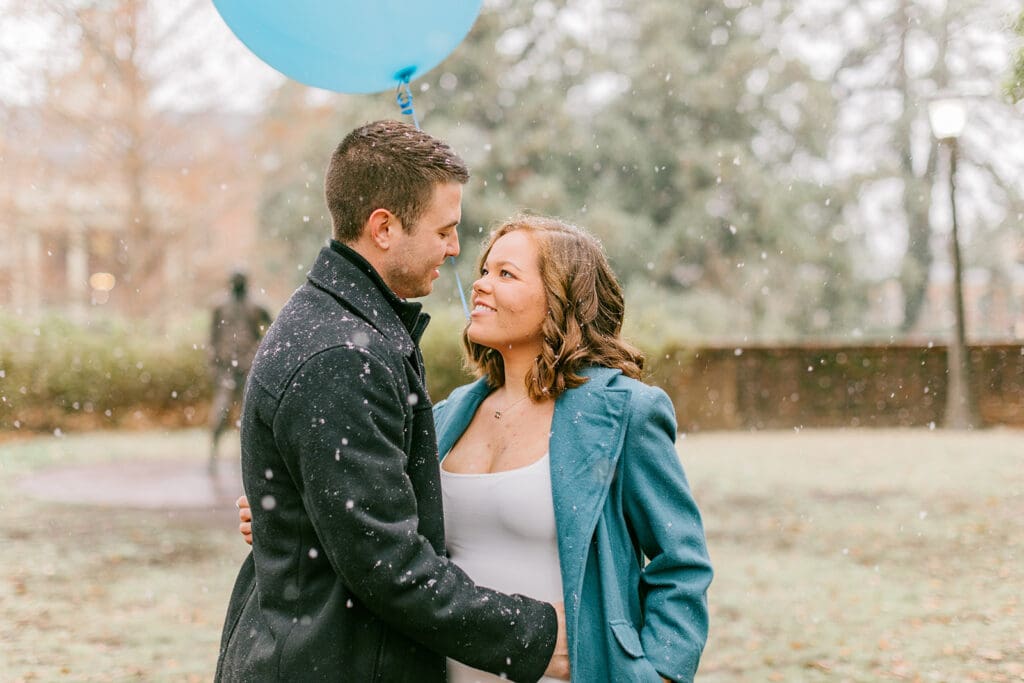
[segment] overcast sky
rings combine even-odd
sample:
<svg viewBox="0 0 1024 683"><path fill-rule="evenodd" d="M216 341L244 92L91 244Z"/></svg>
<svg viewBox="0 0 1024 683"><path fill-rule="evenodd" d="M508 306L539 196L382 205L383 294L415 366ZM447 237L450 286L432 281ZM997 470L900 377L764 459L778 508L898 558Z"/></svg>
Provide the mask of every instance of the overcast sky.
<svg viewBox="0 0 1024 683"><path fill-rule="evenodd" d="M284 80L282 76L258 59L241 44L220 18L211 2L201 2L181 32L161 54L161 59L198 58L197 63L190 60L187 68L172 68L173 77L166 80L166 86L155 93L154 105L161 109L190 109L209 106L208 95L216 93L221 108L259 110L267 91ZM58 30L59 25L36 18L22 19L11 15L12 0L0 0L0 99L12 104L26 105L42 95L39 71L46 63L60 65L63 60L72 60L76 56L62 51L61 46L67 42ZM185 3L151 3L158 13L157 23L164 27L175 18L175 8Z"/></svg>

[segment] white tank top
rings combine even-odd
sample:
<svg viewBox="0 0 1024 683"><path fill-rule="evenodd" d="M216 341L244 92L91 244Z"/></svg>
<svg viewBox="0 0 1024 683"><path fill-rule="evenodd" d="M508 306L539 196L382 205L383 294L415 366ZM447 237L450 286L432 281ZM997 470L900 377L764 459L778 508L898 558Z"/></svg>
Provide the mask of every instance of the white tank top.
<svg viewBox="0 0 1024 683"><path fill-rule="evenodd" d="M442 465L441 473L446 541L451 560L466 572L477 584L506 593L517 593L548 602L561 602L563 598L548 455L522 468L489 474L466 474L447 472ZM488 683L507 680L448 659L448 683ZM543 677L540 683L558 683L557 678Z"/></svg>

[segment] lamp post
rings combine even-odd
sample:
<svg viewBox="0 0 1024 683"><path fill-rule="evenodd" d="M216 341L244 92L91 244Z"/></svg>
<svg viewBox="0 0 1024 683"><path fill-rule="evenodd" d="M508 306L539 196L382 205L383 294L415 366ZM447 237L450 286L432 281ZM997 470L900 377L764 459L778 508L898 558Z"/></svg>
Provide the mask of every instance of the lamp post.
<svg viewBox="0 0 1024 683"><path fill-rule="evenodd" d="M963 429L978 426L979 422L970 391L970 366L966 337L962 281L962 272L956 203L956 177L958 150L958 140L966 124L966 104L962 98L952 97L932 100L929 104L929 119L933 133L940 143L948 149L949 169L949 191L951 218L951 258L953 269L953 306L955 322L954 334L948 346L947 361L947 397L945 423L946 428Z"/></svg>

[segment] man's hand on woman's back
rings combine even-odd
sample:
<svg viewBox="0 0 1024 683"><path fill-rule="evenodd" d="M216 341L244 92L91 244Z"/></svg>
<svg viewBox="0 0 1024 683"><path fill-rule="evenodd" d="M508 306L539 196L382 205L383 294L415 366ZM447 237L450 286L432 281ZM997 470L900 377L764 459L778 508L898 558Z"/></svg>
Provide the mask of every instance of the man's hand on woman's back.
<svg viewBox="0 0 1024 683"><path fill-rule="evenodd" d="M570 680L570 673L568 653L568 647L564 603L553 603L556 614L558 627L556 641L551 660L544 675L563 680Z"/></svg>

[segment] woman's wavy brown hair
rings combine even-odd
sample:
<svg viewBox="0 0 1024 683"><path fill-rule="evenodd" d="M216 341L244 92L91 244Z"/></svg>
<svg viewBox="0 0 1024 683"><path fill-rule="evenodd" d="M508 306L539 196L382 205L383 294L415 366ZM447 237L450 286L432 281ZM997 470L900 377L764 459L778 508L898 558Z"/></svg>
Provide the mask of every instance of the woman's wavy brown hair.
<svg viewBox="0 0 1024 683"><path fill-rule="evenodd" d="M621 287L610 266L598 240L582 229L551 217L531 215L518 215L499 225L492 233L480 257L478 271L482 268L494 243L508 233L520 230L529 232L538 246L540 271L546 294L548 313L542 325L543 349L524 381L532 400L555 399L566 390L584 384L588 379L578 373L584 368L593 365L621 370L628 377L639 379L644 365L644 354L620 337L624 314L624 299ZM484 377L493 389L505 384L503 358L496 350L471 342L464 330L463 340L468 368L478 376Z"/></svg>

